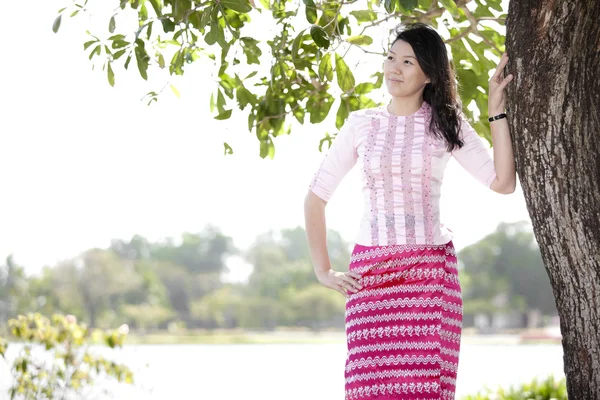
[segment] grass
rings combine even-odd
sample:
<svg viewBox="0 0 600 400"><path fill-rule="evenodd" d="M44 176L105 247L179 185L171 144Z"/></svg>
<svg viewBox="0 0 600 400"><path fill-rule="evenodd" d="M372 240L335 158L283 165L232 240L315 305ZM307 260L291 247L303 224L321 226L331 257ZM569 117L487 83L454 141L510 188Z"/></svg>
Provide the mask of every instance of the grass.
<svg viewBox="0 0 600 400"><path fill-rule="evenodd" d="M293 331L289 332L285 331L261 332L239 331L231 331L221 330L219 331L190 331L178 333L160 332L156 332L145 334L134 332L129 333L126 340L126 344L330 344L345 343L344 332L328 332L317 334L307 331Z"/></svg>

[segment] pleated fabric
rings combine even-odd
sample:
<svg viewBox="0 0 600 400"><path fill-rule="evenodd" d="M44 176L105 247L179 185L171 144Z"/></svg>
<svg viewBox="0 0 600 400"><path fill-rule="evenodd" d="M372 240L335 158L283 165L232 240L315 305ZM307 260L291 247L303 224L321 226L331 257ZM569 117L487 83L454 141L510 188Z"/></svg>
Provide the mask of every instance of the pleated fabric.
<svg viewBox="0 0 600 400"><path fill-rule="evenodd" d="M345 366L345 400L352 400L427 400L454 399L462 328L462 296L458 278L456 254L452 241L442 245L401 245L367 246L356 244L351 257L349 268L363 276L360 280L363 289L347 297L345 322L348 353Z"/></svg>

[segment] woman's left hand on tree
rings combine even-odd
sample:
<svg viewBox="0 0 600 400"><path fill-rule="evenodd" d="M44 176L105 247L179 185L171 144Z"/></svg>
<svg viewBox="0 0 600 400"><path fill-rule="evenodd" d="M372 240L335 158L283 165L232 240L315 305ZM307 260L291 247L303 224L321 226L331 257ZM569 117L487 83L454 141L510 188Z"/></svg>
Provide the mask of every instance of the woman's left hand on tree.
<svg viewBox="0 0 600 400"><path fill-rule="evenodd" d="M504 69L508 61L508 57L505 52L502 56L494 74L491 78L489 83L488 104L488 116L493 116L504 112L505 106L504 88L512 81L514 75L510 74L505 77L503 75Z"/></svg>

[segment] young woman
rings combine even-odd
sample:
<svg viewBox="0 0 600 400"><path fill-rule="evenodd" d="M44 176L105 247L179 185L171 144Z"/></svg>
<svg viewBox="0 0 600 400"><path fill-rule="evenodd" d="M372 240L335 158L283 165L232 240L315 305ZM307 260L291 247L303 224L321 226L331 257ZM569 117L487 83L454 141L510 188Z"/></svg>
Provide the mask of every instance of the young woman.
<svg viewBox="0 0 600 400"><path fill-rule="evenodd" d="M352 112L340 131L316 173L305 201L306 232L316 276L323 285L346 296L346 335L348 348L345 372L345 400L378 399L454 399L462 323L461 289L458 279L456 254L452 241L452 233L440 223L439 201L443 172L451 156L476 179L495 192L506 194L514 192L516 180L513 152L504 107L504 89L513 76L502 77L508 58L504 54L489 84L488 112L492 134L494 154L493 161L479 137L462 114L455 81L444 42L433 28L420 23L400 28L384 63L385 84L392 99L388 106ZM331 269L326 246L325 206L343 177L357 162L362 172L365 209L347 273Z"/></svg>

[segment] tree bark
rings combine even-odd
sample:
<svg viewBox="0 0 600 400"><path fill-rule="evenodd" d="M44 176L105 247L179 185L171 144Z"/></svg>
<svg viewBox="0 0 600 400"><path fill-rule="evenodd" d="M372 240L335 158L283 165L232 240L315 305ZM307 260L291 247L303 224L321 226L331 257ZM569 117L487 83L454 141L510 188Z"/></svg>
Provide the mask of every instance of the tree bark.
<svg viewBox="0 0 600 400"><path fill-rule="evenodd" d="M554 291L563 336L564 364L569 398L575 400L600 400L600 74L600 2L596 0L514 0L509 3L506 46L509 57L508 72L516 77L509 85L507 103L518 173L536 238Z"/></svg>

